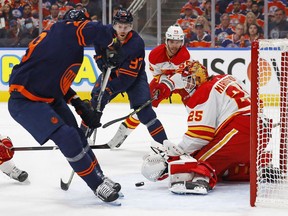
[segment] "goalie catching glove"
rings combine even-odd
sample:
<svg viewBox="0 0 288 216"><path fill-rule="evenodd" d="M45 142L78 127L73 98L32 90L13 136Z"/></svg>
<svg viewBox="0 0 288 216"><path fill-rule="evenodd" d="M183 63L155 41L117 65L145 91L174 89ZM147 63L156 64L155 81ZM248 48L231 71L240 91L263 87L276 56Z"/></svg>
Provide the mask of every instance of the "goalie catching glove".
<svg viewBox="0 0 288 216"><path fill-rule="evenodd" d="M13 146L12 142L10 138L6 136L1 136L0 134L0 164L13 158L14 153Z"/></svg>
<svg viewBox="0 0 288 216"><path fill-rule="evenodd" d="M89 100L85 100L83 101L78 97L76 97L71 100L72 107L73 105L78 115L80 115L80 116L85 124L86 125L91 128L96 128L101 127L100 118L101 120L102 112L95 111L91 105Z"/></svg>

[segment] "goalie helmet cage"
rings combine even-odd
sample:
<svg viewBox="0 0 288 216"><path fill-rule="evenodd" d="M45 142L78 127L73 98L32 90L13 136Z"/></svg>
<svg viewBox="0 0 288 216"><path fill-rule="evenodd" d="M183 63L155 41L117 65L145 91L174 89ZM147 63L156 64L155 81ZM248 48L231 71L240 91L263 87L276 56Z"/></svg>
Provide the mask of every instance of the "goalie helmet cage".
<svg viewBox="0 0 288 216"><path fill-rule="evenodd" d="M278 206L288 207L288 201L287 159L288 123L288 55L288 39L263 39L252 43L251 50L251 152L250 183L250 206Z"/></svg>

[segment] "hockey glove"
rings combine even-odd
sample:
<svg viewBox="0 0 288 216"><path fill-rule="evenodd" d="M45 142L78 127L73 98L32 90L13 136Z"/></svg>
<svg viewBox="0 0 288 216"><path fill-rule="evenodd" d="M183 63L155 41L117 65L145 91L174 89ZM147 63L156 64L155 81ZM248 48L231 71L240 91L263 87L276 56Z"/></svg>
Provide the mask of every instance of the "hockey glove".
<svg viewBox="0 0 288 216"><path fill-rule="evenodd" d="M94 58L97 65L100 70L104 73L106 73L106 72L108 68L108 67L105 61L102 56L100 56L94 55Z"/></svg>
<svg viewBox="0 0 288 216"><path fill-rule="evenodd" d="M0 134L0 165L3 162L7 161L13 158L14 152L13 148L12 150L13 145L12 142L9 137L5 136L1 136Z"/></svg>
<svg viewBox="0 0 288 216"><path fill-rule="evenodd" d="M163 100L168 98L171 95L172 87L169 87L166 83L162 82L158 84L155 88L153 92L153 96L154 98L155 94L158 94L157 99L152 102L152 106L154 107L158 107L159 103Z"/></svg>
<svg viewBox="0 0 288 216"><path fill-rule="evenodd" d="M109 49L106 49L106 58L107 66L110 67L117 67L119 65L120 61L120 56L119 51L111 49L107 48Z"/></svg>
<svg viewBox="0 0 288 216"><path fill-rule="evenodd" d="M76 98L71 100L71 104L74 106L77 113L82 119L85 125L86 125L90 128L96 128L101 127L100 118L101 120L102 112L95 111L91 105L89 100L84 100L83 102L80 98Z"/></svg>
<svg viewBox="0 0 288 216"><path fill-rule="evenodd" d="M116 38L113 39L113 44L106 49L106 60L108 67L115 67L119 65L120 61L120 56L121 42Z"/></svg>

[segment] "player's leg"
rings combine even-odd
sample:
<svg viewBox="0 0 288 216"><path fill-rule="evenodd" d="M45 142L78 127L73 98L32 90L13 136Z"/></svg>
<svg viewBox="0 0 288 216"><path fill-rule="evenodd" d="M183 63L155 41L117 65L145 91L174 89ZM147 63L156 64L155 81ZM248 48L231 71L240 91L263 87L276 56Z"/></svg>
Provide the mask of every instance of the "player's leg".
<svg viewBox="0 0 288 216"><path fill-rule="evenodd" d="M120 125L116 133L113 137L108 143L108 145L112 148L116 147L117 148L121 146L122 144L131 133L137 128L140 123L140 119L139 121L137 114L130 116L123 121ZM152 79L152 80L149 85L150 93L151 96L154 89L154 88L158 83L159 82L155 79ZM138 97L141 97L140 93ZM147 101L143 102L144 103Z"/></svg>
<svg viewBox="0 0 288 216"><path fill-rule="evenodd" d="M64 101L56 101L52 106L57 110L57 114L48 103L37 103L24 99L10 97L8 104L9 111L12 117L20 124L42 145L49 139L53 140L65 157L73 169L86 183L99 198L106 202L110 202L118 198L118 193L99 177L95 170L95 166L98 164L98 160L92 160L90 156L83 147L82 141L76 128L67 124L74 124L77 126L76 120L68 106ZM65 114L63 117L63 112L65 109ZM63 118L58 114L62 114ZM71 120L67 120L71 117Z"/></svg>
<svg viewBox="0 0 288 216"><path fill-rule="evenodd" d="M122 189L120 184L113 181L109 178L105 176L97 159L96 156L90 147L87 141L87 139L82 129L81 129L77 127L77 123L72 113L67 110L68 107L66 105L64 106L60 105L58 107L56 103L53 107L53 108L61 117L67 125L76 128L77 131L79 136L82 143L83 148L85 151L89 156L92 161L96 161L94 170L99 177L108 184L114 189L118 192Z"/></svg>
<svg viewBox="0 0 288 216"><path fill-rule="evenodd" d="M132 132L140 123L136 114L135 115L129 116L125 121L121 123L116 133L113 137L107 144L112 148L116 147L117 148L121 146L121 145Z"/></svg>
<svg viewBox="0 0 288 216"><path fill-rule="evenodd" d="M163 126L152 107L151 103L136 114L140 122L146 126L150 134L155 141L163 144L163 141L168 138L167 137L166 133ZM127 91L128 97L129 95L130 104L131 108L136 109L150 99L151 99L151 95L149 87L149 85L144 79L140 79L135 86Z"/></svg>
<svg viewBox="0 0 288 216"><path fill-rule="evenodd" d="M228 180L248 181L250 177L249 173L250 165L250 129L249 124L250 120L250 116L245 116L239 115L234 118L227 126L222 129L212 141L198 152L194 157L199 160L204 160L208 162L214 168L219 180L223 179Z"/></svg>

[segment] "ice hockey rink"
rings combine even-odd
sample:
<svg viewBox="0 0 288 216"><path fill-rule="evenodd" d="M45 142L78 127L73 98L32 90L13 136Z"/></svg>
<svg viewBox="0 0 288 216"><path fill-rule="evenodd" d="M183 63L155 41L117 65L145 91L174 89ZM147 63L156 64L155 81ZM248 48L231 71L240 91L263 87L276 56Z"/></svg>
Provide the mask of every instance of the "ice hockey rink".
<svg viewBox="0 0 288 216"><path fill-rule="evenodd" d="M141 175L142 156L150 151L149 145L152 139L144 126L140 125L128 138L120 148L115 150L94 150L105 174L122 185L123 198L119 199L121 206L112 206L99 200L78 176L75 176L68 191L61 190L60 183L61 177L66 183L72 170L59 150L43 151L35 151L15 152L14 161L19 168L25 170L29 173L29 182L19 183L0 173L0 216L27 216L35 215L42 216L46 215L61 216L89 216L96 215L107 216L126 215L124 216L150 215L206 216L256 216L287 215L288 209L278 208L250 207L249 200L249 183L218 183L215 189L207 195L175 195L167 190L168 180L160 182L150 182ZM156 111L166 130L169 139L177 143L186 130L186 111L183 105L169 104L161 104ZM15 147L26 146L39 146L29 133L11 118L7 108L7 103L0 103L0 133L10 136ZM102 119L102 123L127 115L131 111L128 104L109 104L105 109ZM116 123L104 129L100 127L97 132L96 144L106 143L114 135L120 123ZM135 188L135 182L145 181L145 186ZM55 145L50 140L45 145Z"/></svg>

